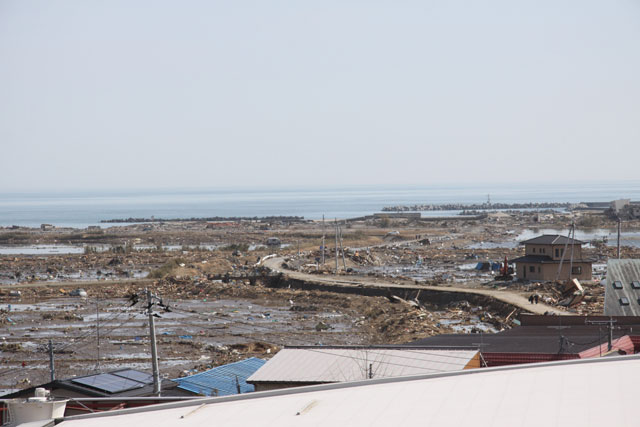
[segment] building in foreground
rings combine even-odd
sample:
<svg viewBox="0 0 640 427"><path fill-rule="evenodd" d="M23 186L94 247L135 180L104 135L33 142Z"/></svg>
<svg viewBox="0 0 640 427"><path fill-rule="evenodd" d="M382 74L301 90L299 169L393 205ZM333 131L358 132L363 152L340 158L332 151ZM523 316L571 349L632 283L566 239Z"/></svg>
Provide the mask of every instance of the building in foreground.
<svg viewBox="0 0 640 427"><path fill-rule="evenodd" d="M301 346L299 347L287 347L281 350L261 368L248 378L247 382L254 385L257 391L331 383L406 376L476 368L482 367L479 351L475 349L440 349L398 346Z"/></svg>
<svg viewBox="0 0 640 427"><path fill-rule="evenodd" d="M640 317L626 316L615 317L595 316L558 316L520 315L520 321L522 325L493 334L443 334L420 339L407 344L412 347L443 348L479 348L483 364L489 367L598 357L620 354L635 354L640 352Z"/></svg>
<svg viewBox="0 0 640 427"><path fill-rule="evenodd" d="M582 246L585 242L559 235L543 235L538 237L521 242L520 244L525 246L525 255L509 261L516 264L516 275L518 279L532 281L553 281L557 279L563 281L575 278L581 281L587 281L592 280L592 260L582 257Z"/></svg>
<svg viewBox="0 0 640 427"><path fill-rule="evenodd" d="M28 397L32 396L36 388L41 387L50 391L52 397L61 398L86 398L147 397L154 396L153 387L153 376L148 373L132 369L119 369L119 370L57 380L2 396L0 398L9 398ZM179 383L166 379L161 379L161 386L162 396L194 396L195 394L186 390L178 388Z"/></svg>
<svg viewBox="0 0 640 427"><path fill-rule="evenodd" d="M254 386L247 383L247 379L265 364L267 361L253 357L247 359L216 367L209 370L185 377L172 380L178 384L178 388L198 395L207 396L225 396L246 393L254 391Z"/></svg>
<svg viewBox="0 0 640 427"><path fill-rule="evenodd" d="M393 426L397 425L498 427L517 426L637 426L636 399L637 386L640 382L640 356L619 356L614 357L465 370L397 378L385 378L254 393L225 397L197 399L190 401L64 418L59 427L138 427L144 425L159 427L178 426L187 427L218 425L227 427L260 425L289 426Z"/></svg>

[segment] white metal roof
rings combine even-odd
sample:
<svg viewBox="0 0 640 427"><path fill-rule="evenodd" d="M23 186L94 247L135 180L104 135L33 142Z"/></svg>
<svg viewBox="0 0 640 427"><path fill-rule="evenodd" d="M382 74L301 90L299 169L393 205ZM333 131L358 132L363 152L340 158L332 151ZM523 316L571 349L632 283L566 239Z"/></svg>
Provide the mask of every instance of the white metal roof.
<svg viewBox="0 0 640 427"><path fill-rule="evenodd" d="M193 427L206 426L340 426L388 426L393 425L501 427L566 426L637 426L636 400L637 386L640 382L640 358L636 356L610 357L459 371L441 374L403 378L382 379L295 388L229 397L213 398L91 415L83 415L62 421L60 427L137 427L147 425L156 427L175 426Z"/></svg>
<svg viewBox="0 0 640 427"><path fill-rule="evenodd" d="M315 383L355 381L371 378L384 378L425 374L461 370L478 354L476 350L411 349L413 348L393 349L374 347L350 348L324 347L306 347L304 348L286 348L281 350L263 366L248 378L247 382L294 382Z"/></svg>

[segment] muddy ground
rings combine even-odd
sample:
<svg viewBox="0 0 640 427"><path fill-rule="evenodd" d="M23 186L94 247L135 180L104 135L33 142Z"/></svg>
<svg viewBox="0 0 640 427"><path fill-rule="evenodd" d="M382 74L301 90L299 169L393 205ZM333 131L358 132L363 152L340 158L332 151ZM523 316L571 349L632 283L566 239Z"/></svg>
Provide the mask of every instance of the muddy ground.
<svg viewBox="0 0 640 427"><path fill-rule="evenodd" d="M274 252L288 256L288 268L324 275L335 270L335 228L320 223L248 222L213 224L197 223L143 224L95 230L0 229L0 389L20 388L49 381L47 343L52 340L58 378L124 367L150 370L149 357L148 320L141 301L131 307L130 295L141 295L146 287L162 298L170 313L156 306L160 364L163 377L172 378L251 356L269 358L283 345L320 344L397 344L440 333L494 332L514 325L506 317L512 312L508 307L458 299L425 306L417 306L384 298L269 287L270 279L254 267L259 259ZM522 255L518 240L542 229L565 229L573 221L601 230L616 227L601 215L556 213L500 213L476 220L436 220L372 219L345 222L341 226L342 240L339 245L338 270L342 275L364 275L386 281L497 288L538 293L553 305L560 299L555 284L545 283L495 282L494 273L474 270L479 261L497 261ZM577 313L601 313L604 292L598 281L603 264L616 252L610 242L594 239L584 249L585 255L594 259L594 283L586 283L587 298L571 310ZM640 249L633 244L623 246L622 257L638 257ZM640 229L640 224L626 223L625 230L631 236ZM283 245L266 246L266 240L276 236ZM326 238L325 265L320 248L324 231ZM88 296L72 296L78 288L83 288Z"/></svg>

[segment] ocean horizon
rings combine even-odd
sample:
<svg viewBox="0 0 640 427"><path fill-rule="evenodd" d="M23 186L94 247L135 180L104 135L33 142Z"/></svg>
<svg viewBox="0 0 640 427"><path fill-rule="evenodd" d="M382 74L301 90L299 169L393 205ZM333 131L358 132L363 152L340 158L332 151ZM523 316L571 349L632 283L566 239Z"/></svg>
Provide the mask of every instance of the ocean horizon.
<svg viewBox="0 0 640 427"><path fill-rule="evenodd" d="M335 218L342 219L369 215L389 206L462 203L466 204L483 203L490 199L492 203L591 202L605 202L622 198L640 200L640 181L592 183L493 184L385 187L363 186L359 187L298 189L294 188L248 189L119 190L40 192L0 193L0 226L38 227L44 223L62 227L85 228L92 225L107 227L118 224L101 224L102 220L151 217L168 219L206 217L238 217L299 216L308 219ZM445 215L447 211L423 212L423 215Z"/></svg>

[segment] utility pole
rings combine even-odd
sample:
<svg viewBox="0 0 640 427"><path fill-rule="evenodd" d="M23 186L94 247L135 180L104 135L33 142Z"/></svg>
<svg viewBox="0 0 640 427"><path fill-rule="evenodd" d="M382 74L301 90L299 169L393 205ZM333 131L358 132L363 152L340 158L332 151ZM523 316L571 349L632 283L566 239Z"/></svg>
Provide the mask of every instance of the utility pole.
<svg viewBox="0 0 640 427"><path fill-rule="evenodd" d="M621 227L621 220L618 216L617 229L617 258L620 259L620 245Z"/></svg>
<svg viewBox="0 0 640 427"><path fill-rule="evenodd" d="M346 272L346 268L345 253L344 249L343 244L342 227L340 225L339 229L340 245L340 250L342 251L342 255L343 267Z"/></svg>
<svg viewBox="0 0 640 427"><path fill-rule="evenodd" d="M335 218L335 274L339 273L338 272L338 227L337 218Z"/></svg>
<svg viewBox="0 0 640 427"><path fill-rule="evenodd" d="M96 369L99 370L100 360L100 336L99 331L100 333L99 310L99 300L96 296L96 324L97 346L97 356Z"/></svg>
<svg viewBox="0 0 640 427"><path fill-rule="evenodd" d="M325 217L323 213L322 222L322 265L326 264L325 263Z"/></svg>
<svg viewBox="0 0 640 427"><path fill-rule="evenodd" d="M586 324L602 326L607 326L608 330L608 351L612 351L613 331L613 324L617 322L610 315L609 320L599 321L587 321L585 322Z"/></svg>
<svg viewBox="0 0 640 427"><path fill-rule="evenodd" d="M153 297L150 291L146 288L146 294L148 302L147 310L149 318L150 338L151 346L152 366L154 389L153 394L159 397L161 393L160 382L157 353L156 341L155 326L153 310L152 311L153 303Z"/></svg>
<svg viewBox="0 0 640 427"><path fill-rule="evenodd" d="M48 342L49 359L50 365L50 375L51 381L52 383L55 379L55 373L54 358L52 341L50 339Z"/></svg>

